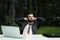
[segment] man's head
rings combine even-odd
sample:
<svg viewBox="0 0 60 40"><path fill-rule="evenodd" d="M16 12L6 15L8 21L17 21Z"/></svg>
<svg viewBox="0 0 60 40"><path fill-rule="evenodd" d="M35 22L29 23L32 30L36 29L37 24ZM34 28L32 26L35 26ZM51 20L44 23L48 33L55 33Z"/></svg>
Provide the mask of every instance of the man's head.
<svg viewBox="0 0 60 40"><path fill-rule="evenodd" d="M30 13L27 15L28 21L32 22L34 19L34 15L31 13Z"/></svg>

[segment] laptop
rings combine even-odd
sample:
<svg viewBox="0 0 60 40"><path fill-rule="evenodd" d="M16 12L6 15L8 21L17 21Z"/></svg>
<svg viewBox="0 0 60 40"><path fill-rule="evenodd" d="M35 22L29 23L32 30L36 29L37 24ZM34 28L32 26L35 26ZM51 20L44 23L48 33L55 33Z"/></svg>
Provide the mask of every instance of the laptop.
<svg viewBox="0 0 60 40"><path fill-rule="evenodd" d="M21 33L20 32L19 27L11 26L1 26L3 34L5 37L10 37L17 38L21 38L23 36L19 34Z"/></svg>

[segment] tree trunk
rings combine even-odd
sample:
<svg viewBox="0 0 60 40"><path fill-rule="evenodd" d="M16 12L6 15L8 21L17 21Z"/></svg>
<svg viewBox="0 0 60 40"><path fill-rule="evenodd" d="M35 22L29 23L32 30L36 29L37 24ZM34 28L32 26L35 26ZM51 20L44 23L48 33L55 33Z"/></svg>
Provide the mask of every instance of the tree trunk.
<svg viewBox="0 0 60 40"><path fill-rule="evenodd" d="M9 0L8 11L9 9L9 15L8 13L9 17L9 23L10 25L14 25L15 15L15 0Z"/></svg>

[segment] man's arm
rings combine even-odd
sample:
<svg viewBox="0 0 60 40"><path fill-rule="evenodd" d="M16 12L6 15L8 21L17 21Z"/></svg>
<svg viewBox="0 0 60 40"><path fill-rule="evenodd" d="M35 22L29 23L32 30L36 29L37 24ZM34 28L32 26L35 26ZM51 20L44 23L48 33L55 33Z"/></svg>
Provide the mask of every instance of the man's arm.
<svg viewBox="0 0 60 40"><path fill-rule="evenodd" d="M45 19L41 17L38 17L35 19L45 21Z"/></svg>
<svg viewBox="0 0 60 40"><path fill-rule="evenodd" d="M23 24L24 21L28 19L26 18L19 18L14 21L19 25Z"/></svg>
<svg viewBox="0 0 60 40"><path fill-rule="evenodd" d="M38 24L37 22L38 27L36 28L38 28L42 25L44 24L45 19L41 17L39 17L37 18Z"/></svg>
<svg viewBox="0 0 60 40"><path fill-rule="evenodd" d="M39 20L45 21L45 19L41 17L36 17L38 18L34 18L33 17L34 21L38 20L41 21Z"/></svg>
<svg viewBox="0 0 60 40"><path fill-rule="evenodd" d="M22 21L20 22L27 20L27 18L18 18L20 19L16 19L16 21Z"/></svg>

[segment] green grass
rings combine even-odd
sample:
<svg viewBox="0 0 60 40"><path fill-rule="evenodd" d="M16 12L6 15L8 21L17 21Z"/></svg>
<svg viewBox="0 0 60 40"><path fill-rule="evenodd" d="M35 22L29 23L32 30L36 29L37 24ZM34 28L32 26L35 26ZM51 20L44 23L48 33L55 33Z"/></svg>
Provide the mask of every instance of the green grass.
<svg viewBox="0 0 60 40"><path fill-rule="evenodd" d="M37 31L38 34L55 34L53 33L58 34L60 33L60 27L52 27L48 26L50 27L45 26L41 26Z"/></svg>
<svg viewBox="0 0 60 40"><path fill-rule="evenodd" d="M56 27L46 26L41 26L37 31L38 34L55 34L53 33L58 34L60 33L60 27ZM1 26L0 28L0 33L2 33Z"/></svg>

